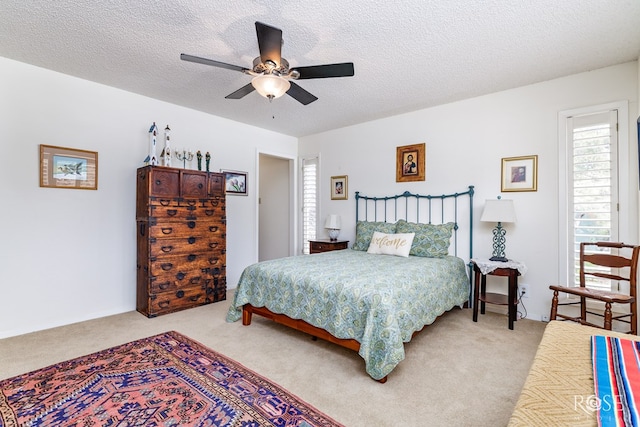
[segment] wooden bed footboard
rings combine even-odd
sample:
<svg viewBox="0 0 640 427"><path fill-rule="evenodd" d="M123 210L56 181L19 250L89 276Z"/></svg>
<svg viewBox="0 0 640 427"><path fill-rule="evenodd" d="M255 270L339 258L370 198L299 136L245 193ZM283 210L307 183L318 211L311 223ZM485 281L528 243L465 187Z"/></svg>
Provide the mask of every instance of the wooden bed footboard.
<svg viewBox="0 0 640 427"><path fill-rule="evenodd" d="M315 339L319 338L357 352L360 350L360 344L357 340L351 339L341 339L334 336L325 330L314 326L300 319L293 319L283 314L274 313L265 307L255 307L250 304L244 304L242 314L242 324L246 326L250 325L253 313L260 315L275 322L310 335ZM381 379L376 381L384 384L387 380L387 375Z"/></svg>
<svg viewBox="0 0 640 427"><path fill-rule="evenodd" d="M250 304L245 304L243 307L242 321L243 325L250 325L253 312L277 323L282 324L291 328L311 335L316 338L320 338L326 341L334 343L354 351L358 352L360 348L360 343L353 339L341 339L334 336L325 330L314 326L300 319L293 319L283 314L277 314L264 307L255 307Z"/></svg>
<svg viewBox="0 0 640 427"><path fill-rule="evenodd" d="M359 352L360 344L357 340L351 339L344 339L338 338L323 329L314 326L303 320L297 319L293 319L283 314L274 313L265 307L255 307L250 304L244 304L242 311L242 324L246 326L251 324L253 313L260 315L275 322L310 335L315 339L319 338L357 352ZM375 381L382 383L387 382L387 376ZM412 333L412 339L424 329L424 328Z"/></svg>

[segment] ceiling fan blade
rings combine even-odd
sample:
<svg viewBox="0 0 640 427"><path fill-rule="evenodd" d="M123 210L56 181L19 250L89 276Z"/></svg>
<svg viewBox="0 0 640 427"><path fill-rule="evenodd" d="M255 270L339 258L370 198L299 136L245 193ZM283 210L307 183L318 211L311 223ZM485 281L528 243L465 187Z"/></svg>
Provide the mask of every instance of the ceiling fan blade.
<svg viewBox="0 0 640 427"><path fill-rule="evenodd" d="M281 57L282 35L282 30L256 21L255 25L259 47L261 61L265 64L269 61L272 61L276 67L280 67Z"/></svg>
<svg viewBox="0 0 640 427"><path fill-rule="evenodd" d="M247 71L247 69L243 67L238 66L217 61L186 54L182 53L180 56L181 60L208 65L216 67L223 68L231 70L243 72Z"/></svg>
<svg viewBox="0 0 640 427"><path fill-rule="evenodd" d="M227 99L240 99L247 95L255 90L255 89L251 83L250 83L230 94L225 97Z"/></svg>
<svg viewBox="0 0 640 427"><path fill-rule="evenodd" d="M286 93L304 105L307 105L317 100L318 98L301 87L292 81L289 81L291 85L289 89Z"/></svg>
<svg viewBox="0 0 640 427"><path fill-rule="evenodd" d="M336 64L330 64L313 66L297 67L292 69L298 71L300 75L297 79L333 78L331 77L345 77L354 76L354 67L353 63L340 63Z"/></svg>

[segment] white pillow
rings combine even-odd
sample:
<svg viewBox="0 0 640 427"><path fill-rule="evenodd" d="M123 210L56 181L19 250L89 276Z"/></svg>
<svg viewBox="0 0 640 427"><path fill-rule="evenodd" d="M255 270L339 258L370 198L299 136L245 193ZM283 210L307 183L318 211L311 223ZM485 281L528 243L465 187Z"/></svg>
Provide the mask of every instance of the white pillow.
<svg viewBox="0 0 640 427"><path fill-rule="evenodd" d="M410 252L415 233L387 234L376 231L374 232L367 252L373 254L381 254L408 257Z"/></svg>

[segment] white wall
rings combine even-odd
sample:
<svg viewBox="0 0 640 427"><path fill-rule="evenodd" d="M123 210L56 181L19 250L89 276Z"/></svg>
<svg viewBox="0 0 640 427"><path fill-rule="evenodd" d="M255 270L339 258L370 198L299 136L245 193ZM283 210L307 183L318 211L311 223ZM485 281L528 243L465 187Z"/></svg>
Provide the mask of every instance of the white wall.
<svg viewBox="0 0 640 427"><path fill-rule="evenodd" d="M321 153L321 208L319 219L331 213L341 214L343 223L341 237L353 242L355 233L355 191L372 196L398 194L406 190L423 194L439 194L465 191L468 185L475 185L474 256L490 256L492 224L480 223L479 219L485 200L500 196L501 158L538 154L538 192L503 193L502 197L514 199L518 223L504 225L507 230L507 256L524 262L530 271L519 281L530 284L530 298L524 300L529 317L538 320L542 314L548 314L551 296L547 286L559 282L558 223L558 111L622 100L629 100L630 124L635 127L638 109L638 66L636 61L620 65L436 107L301 138L299 146L300 155ZM426 181L414 183L395 183L396 146L426 142ZM630 217L633 222L628 236L622 236L626 242L638 243L638 186L637 143L631 135L629 164L630 176ZM349 201L330 201L329 182L331 175L348 175ZM506 287L505 282L497 281L489 285Z"/></svg>
<svg viewBox="0 0 640 427"><path fill-rule="evenodd" d="M154 120L162 130L168 123L172 130L172 147L188 147L212 153L211 171L223 168L249 172L249 197L228 197L227 281L230 288L234 288L244 267L256 261L256 242L255 175L257 150L270 150L296 157L298 144L295 138L264 130L10 60L0 57L0 144L4 163L0 170L0 232L2 245L0 251L0 338L135 309L136 246L135 241L135 170L142 165L148 149L148 129ZM65 146L99 152L99 187L97 191L39 188L39 144Z"/></svg>

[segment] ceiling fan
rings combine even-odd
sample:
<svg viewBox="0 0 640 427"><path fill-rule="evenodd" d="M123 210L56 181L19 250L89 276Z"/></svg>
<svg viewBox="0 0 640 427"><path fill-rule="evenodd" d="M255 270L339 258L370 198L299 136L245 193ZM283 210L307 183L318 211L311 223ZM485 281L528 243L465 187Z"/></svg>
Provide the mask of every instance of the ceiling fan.
<svg viewBox="0 0 640 427"><path fill-rule="evenodd" d="M238 71L253 76L252 81L224 98L231 99L238 99L242 98L255 90L270 101L281 96L286 93L304 105L314 102L318 98L298 85L293 80L355 76L353 62L290 68L288 61L281 57L281 48L283 43L282 30L259 22L255 23L260 56L254 59L252 69L242 67L182 53L180 56L181 60Z"/></svg>

